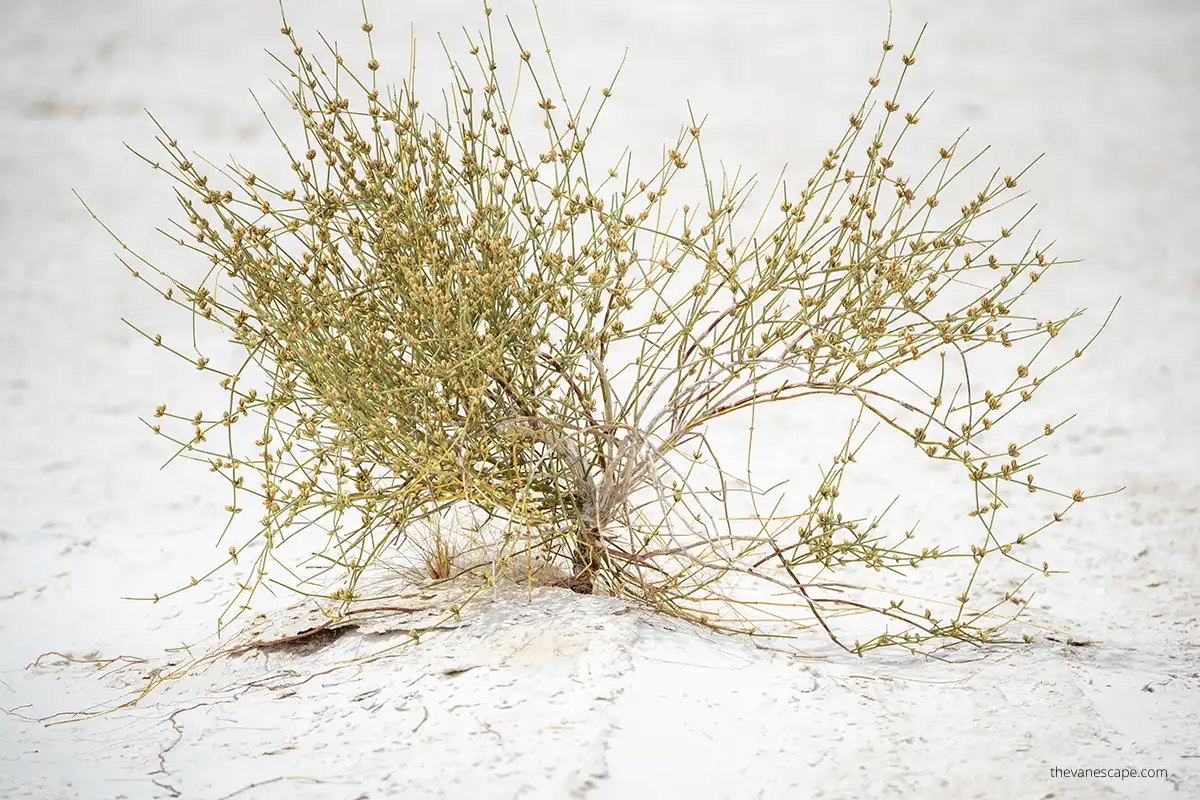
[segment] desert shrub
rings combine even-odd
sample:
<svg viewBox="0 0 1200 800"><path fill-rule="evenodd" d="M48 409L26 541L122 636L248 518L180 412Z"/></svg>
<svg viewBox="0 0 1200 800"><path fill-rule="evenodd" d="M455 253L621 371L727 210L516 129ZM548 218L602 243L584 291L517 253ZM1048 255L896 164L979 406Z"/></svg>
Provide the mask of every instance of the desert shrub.
<svg viewBox="0 0 1200 800"><path fill-rule="evenodd" d="M144 159L174 180L183 218L168 236L212 265L204 281L186 281L135 255L127 267L168 301L228 334L245 351L240 361L220 365L146 332L146 338L217 380L229 399L221 414L180 414L161 405L147 425L225 480L230 493L228 533L254 505L263 515L217 567L243 570L221 624L239 614L266 582L312 594L315 578L298 565L318 566L331 612L360 597L359 578L449 512L468 508L495 532L486 557L465 561L442 539L416 541L428 577L488 582L501 562L556 564L563 584L581 593L605 592L723 630L787 637L818 626L839 646L858 654L890 644L920 650L956 643L1008 641L999 608L1016 590L973 598L983 564L1000 561L1030 574L1050 571L1022 555L1024 545L1086 498L1037 481L1041 443L1062 421L1022 439L1009 438L1013 415L1092 342L1053 360L1053 342L1078 311L1040 322L1021 310L1040 277L1060 263L1036 235L1014 245L1029 212L1005 213L1022 177L992 173L955 200L961 178L980 156L951 140L926 168L910 173L898 166L901 144L923 110L900 111L900 90L916 49L897 55L889 41L845 132L798 190L781 181L759 215L747 213L748 184L714 169L701 146L703 125L692 116L653 173L635 178L628 153L607 169L588 165L587 145L613 84L581 103L567 99L540 29L536 46L512 29L516 52L504 65L489 8L484 32L467 40L465 60L449 56L452 82L442 113L427 112L409 79L391 87L379 82L370 21L362 24L371 59L357 70L324 38L322 56L310 55L284 21L292 56L280 87L295 113L292 139L277 133L289 180L269 179L237 163L220 167L194 159L161 127L162 157ZM908 438L913 458L943 461L972 497L970 550L916 546L912 529L841 510L842 484L864 441L870 423ZM809 402L822 395L855 409L854 423L805 501L788 504L723 461L710 433L720 420L745 420L770 405ZM965 560L968 582L947 611L917 610L878 594L867 575L901 574L946 558ZM1010 505L1037 492L1057 504L1036 528L1009 531ZM517 132L518 104L538 105L544 131ZM676 203L679 174L700 172L695 198ZM873 634L849 625L865 616L879 621Z"/></svg>

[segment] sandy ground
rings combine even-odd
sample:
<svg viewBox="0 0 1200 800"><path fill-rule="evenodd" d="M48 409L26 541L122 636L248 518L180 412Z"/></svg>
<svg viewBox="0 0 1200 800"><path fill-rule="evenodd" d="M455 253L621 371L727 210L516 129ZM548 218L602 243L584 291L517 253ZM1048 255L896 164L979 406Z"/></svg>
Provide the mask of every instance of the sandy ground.
<svg viewBox="0 0 1200 800"><path fill-rule="evenodd" d="M897 2L896 41L908 42L928 19L913 95L937 89L926 123L950 135L969 126L997 165L1048 155L1027 183L1040 203L1037 223L1087 263L1044 287L1045 301L1102 312L1120 295L1121 307L1103 341L1057 385L1055 407L1083 413L1053 454L1060 468L1087 486L1126 485L1125 493L1095 504L1040 545L1047 559L1072 571L1039 584L1034 621L1100 646L1071 647L1052 636L966 664L946 665L895 658L799 660L708 635L606 600L551 591L497 597L456 627L359 669L338 664L403 636L390 628L351 632L318 652L244 655L176 683L133 712L78 725L46 727L33 719L99 704L145 675L148 664L100 677L58 658L26 670L38 654L52 650L78 658L141 656L159 665L210 633L217 605L211 592L151 606L119 599L171 588L209 557L220 504L202 470L157 470L165 453L135 418L163 400L190 405L188 376L135 339L121 315L170 332L184 328L115 263L110 243L69 193L74 187L118 230L154 249L152 231L172 210L169 189L120 146L150 142L149 107L185 142L215 157L275 158L246 87L268 97L275 71L263 48L280 46L274 0L8 0L0 5L0 314L0 408L0 709L0 798L781 797L1087 798L1200 797L1200 443L1195 412L1200 274L1190 242L1200 181L1200 12L1191 2ZM750 1L742 3L607 0L544 8L565 81L579 88L605 79L627 45L630 54L603 140L653 155L686 115L685 98L710 115L708 147L729 162L769 176L786 161L806 168L841 129L871 67L887 20L883 4ZM477 5L372 3L394 64L403 61L410 18L432 61L432 33L477 26ZM292 2L294 28L353 38L357 2ZM1052 768L1166 770L1168 777L1080 778L1052 776ZM781 434L802 441L813 421L796 417ZM528 30L527 4L498 4Z"/></svg>

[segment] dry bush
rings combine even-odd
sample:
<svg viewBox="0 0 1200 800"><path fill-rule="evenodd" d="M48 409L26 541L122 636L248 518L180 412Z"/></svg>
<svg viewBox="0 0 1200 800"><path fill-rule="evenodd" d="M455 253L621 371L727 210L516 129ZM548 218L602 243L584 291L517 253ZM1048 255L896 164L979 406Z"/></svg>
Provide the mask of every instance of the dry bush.
<svg viewBox="0 0 1200 800"><path fill-rule="evenodd" d="M309 54L284 22L293 57L281 88L301 125L293 142L276 133L292 175L284 184L240 166L196 162L160 127L164 159L145 159L174 179L184 218L169 236L212 264L210 276L194 286L142 259L127 266L168 301L227 332L245 350L242 362L219 366L147 333L145 337L219 380L229 399L221 414L189 416L158 407L152 429L226 479L231 517L262 507L260 523L221 565L246 571L221 622L241 612L266 581L312 592L300 563L340 576L329 610L358 598L362 571L410 544L421 523L465 504L495 532L487 558L468 564L444 540L424 541L429 576L492 580L499 562L552 565L577 592L606 592L720 629L787 637L819 625L839 646L858 654L890 644L923 651L953 643L1007 641L996 608L1013 594L973 598L982 565L1000 560L1033 575L1050 569L1023 556L1023 545L1087 498L1037 481L1041 443L1060 423L1011 439L1011 416L1092 343L1052 360L1052 343L1079 312L1039 322L1021 310L1040 277L1060 263L1036 235L1014 245L1029 212L1007 213L1021 177L993 173L955 200L960 178L979 156L950 141L927 168L909 173L897 165L901 143L923 109L900 110L900 88L916 57L885 44L866 97L851 115L845 133L798 189L779 183L764 214L746 219L747 184L714 170L701 145L703 123L690 119L653 174L634 178L627 154L608 170L586 165L585 146L613 85L592 102L569 101L548 58L512 29L518 53L502 64L488 9L486 30L468 40L464 62L450 56L452 84L443 113L428 113L407 82L383 86L373 48L365 70L351 69L328 41L320 58ZM915 546L911 528L841 511L842 484L870 422L911 439L913 458L946 462L974 498L970 552ZM723 462L709 434L718 420L819 395L854 408L856 422L803 502L777 498ZM966 559L968 582L945 614L914 610L857 578L903 572L944 559ZM1010 506L1033 493L1056 502L1039 528L1009 531ZM518 103L539 105L545 136L515 132ZM699 196L676 205L677 175L701 171ZM850 642L845 625L865 613L884 628ZM294 535L322 531L311 552L283 553ZM883 90L885 66L897 73Z"/></svg>

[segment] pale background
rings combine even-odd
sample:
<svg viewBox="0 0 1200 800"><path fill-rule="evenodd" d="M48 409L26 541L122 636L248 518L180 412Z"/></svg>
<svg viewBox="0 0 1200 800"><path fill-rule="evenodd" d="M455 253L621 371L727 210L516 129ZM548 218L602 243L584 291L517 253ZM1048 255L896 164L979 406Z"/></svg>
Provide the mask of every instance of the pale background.
<svg viewBox="0 0 1200 800"><path fill-rule="evenodd" d="M905 667L906 680L888 679L869 663L790 667L677 631L584 609L564 624L603 627L607 650L591 651L587 677L606 688L579 706L580 677L565 667L559 698L522 717L510 682L428 690L429 725L387 706L370 714L374 726L331 726L343 710L313 695L249 718L196 712L127 736L119 725L46 729L23 720L96 700L83 667L23 670L40 653L154 656L209 630L214 604L135 604L118 598L168 589L208 556L223 500L201 469L156 470L166 453L136 418L168 398L190 406L187 372L135 338L120 316L166 331L188 329L119 266L111 243L70 192L75 188L122 237L172 259L152 233L174 211L169 186L121 147L151 144L147 107L184 143L213 157L268 162L278 157L247 88L276 104L268 81L280 74L263 49L286 52L272 0L1 0L0 15L0 406L7 419L0 436L0 708L35 705L0 717L0 795L7 797L219 797L273 778L236 796L389 797L1183 797L1200 795L1200 534L1197 324L1200 278L1194 239L1200 178L1200 7L1191 2L897 2L894 38L902 48L929 21L908 98L937 91L921 123L950 137L968 126L977 144L992 143L990 163L1011 169L1047 153L1025 184L1059 252L1086 259L1044 286L1045 300L1102 314L1123 298L1107 334L1055 389L1056 403L1082 413L1071 437L1055 442L1057 463L1089 485L1128 487L1064 528L1047 551L1072 572L1039 585L1039 605L1048 621L1105 643L1101 648L1035 647L957 674ZM542 12L565 82L577 90L606 81L627 46L630 53L597 144L653 157L686 118L686 101L709 116L705 146L728 163L770 177L786 162L805 174L840 132L873 67L888 18L884 2L608 0L543 4ZM461 51L461 26L479 27L480 4L384 2L369 2L385 72L400 78L413 21L425 67L441 75L434 30ZM315 48L315 28L343 42L358 42L357 2L289 2L291 26ZM1167 768L1171 779L1056 779L1051 766ZM494 736L435 716L465 693ZM534 31L528 2L496 2L523 32ZM282 775L343 780L347 786L278 780ZM285 739L297 749L258 758ZM246 727L237 743L214 733Z"/></svg>

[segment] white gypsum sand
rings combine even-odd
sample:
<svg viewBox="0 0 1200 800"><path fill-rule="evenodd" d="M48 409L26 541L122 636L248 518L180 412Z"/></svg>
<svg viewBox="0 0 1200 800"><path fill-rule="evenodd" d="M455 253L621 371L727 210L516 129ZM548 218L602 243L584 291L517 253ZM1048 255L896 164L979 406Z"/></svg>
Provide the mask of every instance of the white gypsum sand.
<svg viewBox="0 0 1200 800"><path fill-rule="evenodd" d="M275 2L15 1L0 5L0 46L3 50L0 240L4 243L0 399L7 413L0 455L0 794L0 798L381 797L1186 797L1200 793L1200 536L1194 304L1200 300L1200 274L1188 244L1200 174L1200 114L1194 94L1200 15L1185 3L899 3L893 39L905 43L930 21L908 98L937 90L921 125L949 136L969 126L989 165L1016 165L1048 153L1024 181L1059 252L1087 260L1038 286L1047 304L1088 307L1094 323L1120 294L1121 307L1094 351L1064 374L1046 415L1081 414L1050 446L1054 469L1091 489L1127 485L1125 493L1093 503L1037 541L1037 556L1069 572L1037 581L1029 611L1035 642L951 665L880 653L860 661L838 653L814 630L808 660L768 652L603 598L518 586L482 600L444 630L407 643L426 611L382 615L299 646L259 647L205 663L128 711L77 724L45 726L47 715L102 707L143 685L152 671L203 653L225 591L209 584L154 605L119 598L168 591L211 562L224 499L202 469L156 470L168 453L136 419L162 401L192 405L196 382L120 324L121 315L183 339L191 326L123 273L110 242L69 193L76 188L114 229L166 259L178 257L150 234L172 212L169 186L120 147L149 142L148 107L190 146L253 163L276 163L275 146L244 86L286 120L268 85L278 69L262 50L280 48ZM709 117L707 148L730 164L771 177L785 161L803 172L830 145L859 97L887 20L883 4L621 2L542 8L564 79L578 88L604 80L627 46L631 55L596 143L653 156L686 116L685 98ZM478 27L477 4L373 4L372 17L400 58L406 56L410 20L430 73L441 67L434 32ZM357 2L288 2L292 26L348 39L357 32ZM273 640L312 625L285 617L297 598L282 594L264 606ZM1165 769L1169 777L1062 778L1052 768ZM797 410L778 422L781 441L811 441L822 424ZM80 660L132 657L105 670L53 656L25 668L49 650ZM520 0L497 5L527 29L531 8ZM895 474L871 489L883 497L905 489ZM345 660L395 646L385 657L354 667ZM871 459L904 456L880 446Z"/></svg>

